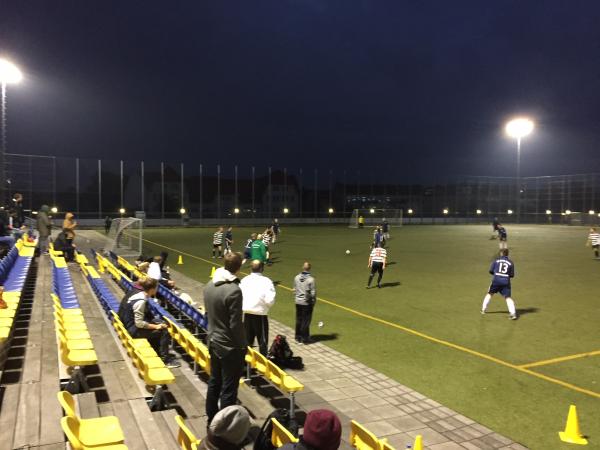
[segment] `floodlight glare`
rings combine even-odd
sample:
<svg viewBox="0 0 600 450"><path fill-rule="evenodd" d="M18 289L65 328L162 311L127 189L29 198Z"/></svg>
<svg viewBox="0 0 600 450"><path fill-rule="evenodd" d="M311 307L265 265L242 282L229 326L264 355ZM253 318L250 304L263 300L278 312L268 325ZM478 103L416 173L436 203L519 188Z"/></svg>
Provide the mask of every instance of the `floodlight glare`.
<svg viewBox="0 0 600 450"><path fill-rule="evenodd" d="M58 212L58 208L55 206L51 208L51 212L54 214L56 214Z"/></svg>
<svg viewBox="0 0 600 450"><path fill-rule="evenodd" d="M120 208L119 211L120 214L124 214L126 210L124 209L126 208Z"/></svg>
<svg viewBox="0 0 600 450"><path fill-rule="evenodd" d="M333 208L329 208L328 211L329 214L333 214L334 213L334 209Z"/></svg>
<svg viewBox="0 0 600 450"><path fill-rule="evenodd" d="M549 209L547 209L546 212L547 215L551 215L552 213L553 212Z"/></svg>
<svg viewBox="0 0 600 450"><path fill-rule="evenodd" d="M23 77L21 71L12 63L6 59L0 58L0 83L5 84L15 84L20 82Z"/></svg>
<svg viewBox="0 0 600 450"><path fill-rule="evenodd" d="M505 129L506 133L511 137L518 139L520 139L528 135L533 131L534 127L534 122L529 119L525 118L517 118L510 121L506 124Z"/></svg>
<svg viewBox="0 0 600 450"><path fill-rule="evenodd" d="M566 216L567 215L571 215L572 211L568 209L565 211Z"/></svg>
<svg viewBox="0 0 600 450"><path fill-rule="evenodd" d="M450 212L449 211L448 209L444 209L443 212L444 215L446 215Z"/></svg>
<svg viewBox="0 0 600 450"><path fill-rule="evenodd" d="M181 213L179 214L183 214L182 215L186 213L186 209L182 207L183 208L180 208L179 212Z"/></svg>
<svg viewBox="0 0 600 450"><path fill-rule="evenodd" d="M407 213L408 211L408 214L413 214L413 209L408 209Z"/></svg>
<svg viewBox="0 0 600 450"><path fill-rule="evenodd" d="M481 215L482 214L482 210L478 209L476 210L476 214Z"/></svg>
<svg viewBox="0 0 600 450"><path fill-rule="evenodd" d="M508 208L507 212L509 215L513 214L513 210L509 209Z"/></svg>
<svg viewBox="0 0 600 450"><path fill-rule="evenodd" d="M372 208L369 210L370 214L374 214L375 212L376 211Z"/></svg>
<svg viewBox="0 0 600 450"><path fill-rule="evenodd" d="M240 211L239 208L234 208L234 214L239 214Z"/></svg>
<svg viewBox="0 0 600 450"><path fill-rule="evenodd" d="M588 213L590 215L595 215L595 211L593 210L589 210Z"/></svg>
<svg viewBox="0 0 600 450"><path fill-rule="evenodd" d="M286 207L287 208L283 208L283 212L284 214L288 214L289 213L289 209Z"/></svg>

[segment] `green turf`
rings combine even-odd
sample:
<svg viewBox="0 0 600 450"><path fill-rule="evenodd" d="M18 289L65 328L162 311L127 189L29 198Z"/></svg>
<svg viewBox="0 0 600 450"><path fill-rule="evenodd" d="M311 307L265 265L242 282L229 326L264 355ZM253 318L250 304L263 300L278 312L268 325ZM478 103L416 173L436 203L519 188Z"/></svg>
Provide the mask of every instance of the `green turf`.
<svg viewBox="0 0 600 450"><path fill-rule="evenodd" d="M550 226L508 226L509 243L516 270L512 293L521 316L518 321L507 321L506 304L501 297L495 296L485 317L478 313L491 277L487 273L490 262L497 252L498 241L490 240L491 226L409 226L393 230L389 248L389 266L385 273L383 289L366 290L368 249L372 230L358 230L341 227L286 227L273 251L275 263L265 274L288 288L305 259L312 261L319 297L382 319L517 365L600 349L600 311L597 287L600 262L593 259L591 250L585 247L586 228ZM590 436L590 448L600 448L600 399L431 341L356 315L322 302L316 306L313 322L324 321L323 330L313 327L313 333L328 345L386 374L404 384L534 449L568 448L558 441L557 431L563 428L569 404L577 404L583 432ZM600 355L541 367L533 370L600 394ZM146 229L144 238L210 260L212 229ZM272 317L288 325L294 325L293 294L279 287L277 302L271 313ZM212 264L185 256L185 265L176 268L201 281L207 280ZM234 235L238 245L253 229L238 228ZM163 249L147 243L149 253Z"/></svg>

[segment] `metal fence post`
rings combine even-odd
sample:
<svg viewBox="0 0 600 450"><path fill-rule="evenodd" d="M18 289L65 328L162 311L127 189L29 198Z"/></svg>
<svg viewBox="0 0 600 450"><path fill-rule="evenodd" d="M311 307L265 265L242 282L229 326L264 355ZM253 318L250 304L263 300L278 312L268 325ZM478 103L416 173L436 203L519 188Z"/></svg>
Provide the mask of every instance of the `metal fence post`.
<svg viewBox="0 0 600 450"><path fill-rule="evenodd" d="M120 160L120 208L124 208L123 197L123 160Z"/></svg>
<svg viewBox="0 0 600 450"><path fill-rule="evenodd" d="M180 208L185 208L184 199L184 163L181 163L180 166L181 179L180 184Z"/></svg>
<svg viewBox="0 0 600 450"><path fill-rule="evenodd" d="M314 200L313 211L313 215L316 219L318 216L318 169L315 168L314 171L314 196L313 194Z"/></svg>
<svg viewBox="0 0 600 450"><path fill-rule="evenodd" d="M76 213L79 218L80 212L80 175L79 158L75 158L75 166L76 172L75 176L76 186Z"/></svg>
<svg viewBox="0 0 600 450"><path fill-rule="evenodd" d="M140 169L141 173L141 187L140 185L141 191L141 211L145 211L145 172L144 161L141 161Z"/></svg>
<svg viewBox="0 0 600 450"><path fill-rule="evenodd" d="M299 194L298 192L299 198L298 197L299 202L299 216L302 217L303 213L303 185L302 180L303 174L303 170L301 167L299 170L299 178L298 182L299 186Z"/></svg>
<svg viewBox="0 0 600 450"><path fill-rule="evenodd" d="M160 166L161 178L161 218L164 219L165 215L165 198L164 179L164 162L161 162Z"/></svg>
<svg viewBox="0 0 600 450"><path fill-rule="evenodd" d="M99 158L98 163L98 218L101 219L102 217L102 188L101 167L101 161Z"/></svg>
<svg viewBox="0 0 600 450"><path fill-rule="evenodd" d="M199 166L199 217L202 222L203 214L203 166L201 163Z"/></svg>
<svg viewBox="0 0 600 450"><path fill-rule="evenodd" d="M252 217L255 217L255 166L252 166L251 170L252 174L251 185L251 199Z"/></svg>
<svg viewBox="0 0 600 450"><path fill-rule="evenodd" d="M272 208L272 180L271 175L272 177L272 171L271 167L268 167L268 205L269 217L273 217Z"/></svg>
<svg viewBox="0 0 600 450"><path fill-rule="evenodd" d="M238 196L238 167L236 164L234 167L234 208L238 208L239 203Z"/></svg>
<svg viewBox="0 0 600 450"><path fill-rule="evenodd" d="M221 217L221 207L220 188L220 179L221 171L220 164L218 164L217 167L217 218L220 219Z"/></svg>

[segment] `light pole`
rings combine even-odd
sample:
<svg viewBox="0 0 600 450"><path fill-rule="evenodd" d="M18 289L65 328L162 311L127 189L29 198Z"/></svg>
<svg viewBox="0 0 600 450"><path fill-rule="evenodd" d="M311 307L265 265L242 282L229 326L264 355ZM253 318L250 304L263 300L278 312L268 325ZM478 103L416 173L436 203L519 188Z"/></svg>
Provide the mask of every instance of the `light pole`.
<svg viewBox="0 0 600 450"><path fill-rule="evenodd" d="M6 97L7 85L19 83L22 79L22 74L18 68L12 63L6 59L0 58L0 82L1 86L0 125L1 130L0 145L0 204L4 204L5 198L4 194L5 190L5 162L6 144L7 140L6 135L6 129L7 125L6 118L6 113L7 109L6 104Z"/></svg>
<svg viewBox="0 0 600 450"><path fill-rule="evenodd" d="M521 209L520 198L521 182L520 178L521 150L521 140L532 132L534 128L534 122L527 118L521 117L510 120L506 125L505 128L506 133L511 137L516 139L517 143L517 172L516 176L517 186L517 222L520 222Z"/></svg>

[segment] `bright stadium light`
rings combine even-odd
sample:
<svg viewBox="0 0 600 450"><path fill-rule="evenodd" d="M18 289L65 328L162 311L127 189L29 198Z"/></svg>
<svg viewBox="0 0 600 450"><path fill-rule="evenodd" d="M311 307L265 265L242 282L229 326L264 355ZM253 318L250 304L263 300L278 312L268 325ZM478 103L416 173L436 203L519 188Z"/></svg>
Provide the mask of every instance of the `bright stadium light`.
<svg viewBox="0 0 600 450"><path fill-rule="evenodd" d="M58 208L55 206L54 205L51 209L51 211L54 215L55 214L58 212Z"/></svg>
<svg viewBox="0 0 600 450"><path fill-rule="evenodd" d="M569 209L568 208L565 212L566 215L571 215L572 213L573 212Z"/></svg>
<svg viewBox="0 0 600 450"><path fill-rule="evenodd" d="M518 198L517 211L517 220L520 220L520 199L521 185L520 180L521 140L532 132L534 128L534 122L527 118L521 117L510 120L505 126L505 131L507 135L517 140L517 165L516 174Z"/></svg>
<svg viewBox="0 0 600 450"><path fill-rule="evenodd" d="M477 208L476 213L477 215L481 215L482 214L482 210L478 209Z"/></svg>
<svg viewBox="0 0 600 450"><path fill-rule="evenodd" d="M286 207L287 208L283 208L283 212L284 214L288 214L289 213L289 209Z"/></svg>
<svg viewBox="0 0 600 450"><path fill-rule="evenodd" d="M444 210L443 208L443 214L446 215L450 212L449 211L446 207Z"/></svg>
<svg viewBox="0 0 600 450"><path fill-rule="evenodd" d="M126 211L125 208L121 207L119 210L120 215L121 214L125 214Z"/></svg>
<svg viewBox="0 0 600 450"><path fill-rule="evenodd" d="M16 65L7 60L3 58L0 58L0 83L5 84L16 84L22 81L23 77L21 72Z"/></svg>
<svg viewBox="0 0 600 450"><path fill-rule="evenodd" d="M512 209L508 209L507 212L507 214L512 215L513 214L513 210Z"/></svg>
<svg viewBox="0 0 600 450"><path fill-rule="evenodd" d="M5 177L5 172L4 168L5 164L5 155L7 152L7 104L6 100L7 94L7 85L19 83L23 77L21 72L16 65L3 58L0 58L0 88L1 86L0 97L0 166L3 170L0 170L0 202L4 203Z"/></svg>
<svg viewBox="0 0 600 450"><path fill-rule="evenodd" d="M547 209L546 212L547 215L551 215L552 213L553 212L549 209Z"/></svg>
<svg viewBox="0 0 600 450"><path fill-rule="evenodd" d="M334 209L333 208L329 208L328 211L329 214L333 214L334 213Z"/></svg>
<svg viewBox="0 0 600 450"><path fill-rule="evenodd" d="M375 209L372 208L369 210L370 214L374 214L375 213Z"/></svg>
<svg viewBox="0 0 600 450"><path fill-rule="evenodd" d="M413 209L408 209L408 214L413 214L414 210L413 212Z"/></svg>
<svg viewBox="0 0 600 450"><path fill-rule="evenodd" d="M234 214L239 214L240 211L239 208L234 208Z"/></svg>
<svg viewBox="0 0 600 450"><path fill-rule="evenodd" d="M588 213L590 215L595 215L595 211L593 210L589 210Z"/></svg>
<svg viewBox="0 0 600 450"><path fill-rule="evenodd" d="M179 212L181 213L179 214L183 214L182 215L186 213L186 210L183 206L182 208L180 208Z"/></svg>

